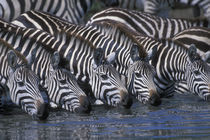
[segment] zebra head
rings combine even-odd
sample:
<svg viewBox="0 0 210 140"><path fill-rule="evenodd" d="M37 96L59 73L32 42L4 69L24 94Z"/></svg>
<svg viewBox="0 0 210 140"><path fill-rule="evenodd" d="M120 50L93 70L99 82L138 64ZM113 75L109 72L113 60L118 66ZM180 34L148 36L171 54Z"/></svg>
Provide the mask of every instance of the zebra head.
<svg viewBox="0 0 210 140"><path fill-rule="evenodd" d="M17 105L22 107L22 109L34 118L38 118L41 120L46 119L48 116L48 107L43 98L39 90L39 79L36 74L29 69L27 64L19 64L18 62L18 58L16 54L13 50L10 50L7 55L8 66L10 67L9 78L7 84L7 85L9 89L11 100Z"/></svg>
<svg viewBox="0 0 210 140"><path fill-rule="evenodd" d="M133 102L132 103L132 99L129 95L127 90L120 79L119 74L112 65L113 61L114 62L116 55L116 53L114 52L110 54L106 57L104 57L104 52L102 48L99 48L95 50L93 57L93 61L91 73L90 85L92 85L92 91L93 91L96 98L101 100L105 103L112 106L117 106L120 104L121 104L126 108L130 108Z"/></svg>
<svg viewBox="0 0 210 140"><path fill-rule="evenodd" d="M153 56L156 51L157 50L153 49L149 52L147 57L145 58L140 58L139 54L139 50L137 45L133 45L130 52L131 60L130 66L128 71L128 75L127 86L130 92L141 102L145 104L148 103L155 106L158 105L162 104L161 103L160 97L156 89L156 87L154 81L153 81L155 73L155 70L153 66L149 64L149 60L152 59Z"/></svg>
<svg viewBox="0 0 210 140"><path fill-rule="evenodd" d="M189 63L188 63L186 72L187 84L189 88L190 92L194 93L198 95L205 100L210 100L210 67L207 63L202 60L200 56L197 52L197 50L194 44L192 44L189 49L188 52L189 59Z"/></svg>
<svg viewBox="0 0 210 140"><path fill-rule="evenodd" d="M65 69L59 67L60 59L59 53L57 51L51 56L50 67L47 82L47 89L50 100L55 103L59 105L61 105L62 108L67 110L71 112L82 113L89 113L91 110L91 106L89 101L86 95L78 85L75 78L73 76L70 72Z"/></svg>

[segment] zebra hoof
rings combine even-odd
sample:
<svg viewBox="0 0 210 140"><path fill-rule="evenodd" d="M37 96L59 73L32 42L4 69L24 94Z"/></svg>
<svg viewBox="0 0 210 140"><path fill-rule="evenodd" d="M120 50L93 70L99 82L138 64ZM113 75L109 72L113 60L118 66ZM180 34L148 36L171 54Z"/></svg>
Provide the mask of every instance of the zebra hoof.
<svg viewBox="0 0 210 140"><path fill-rule="evenodd" d="M80 105L81 103L80 107L76 108L75 107L75 112L78 113L90 113L90 112L92 109L91 104L87 97L85 96L80 96Z"/></svg>
<svg viewBox="0 0 210 140"><path fill-rule="evenodd" d="M161 104L161 100L159 95L157 94L152 94L152 95L149 100L149 103L154 106L157 106Z"/></svg>

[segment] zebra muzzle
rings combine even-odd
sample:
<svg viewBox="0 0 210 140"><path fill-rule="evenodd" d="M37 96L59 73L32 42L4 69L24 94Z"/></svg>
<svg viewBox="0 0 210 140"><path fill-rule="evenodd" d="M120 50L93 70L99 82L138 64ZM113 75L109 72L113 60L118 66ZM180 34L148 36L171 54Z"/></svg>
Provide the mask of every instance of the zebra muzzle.
<svg viewBox="0 0 210 140"><path fill-rule="evenodd" d="M37 104L38 106L37 117L39 120L43 120L47 119L47 118L49 115L49 107L48 103L41 103L40 101L36 101L39 102Z"/></svg>
<svg viewBox="0 0 210 140"><path fill-rule="evenodd" d="M123 90L120 91L121 101L123 106L128 109L132 106L133 102L132 97L128 94L129 93Z"/></svg>
<svg viewBox="0 0 210 140"><path fill-rule="evenodd" d="M90 113L90 112L92 109L91 104L87 97L88 96L80 96L79 99L81 105L79 107L75 108L75 112L78 113Z"/></svg>
<svg viewBox="0 0 210 140"><path fill-rule="evenodd" d="M161 100L159 94L154 90L150 90L149 92L150 94L149 103L154 106L157 106L161 104Z"/></svg>

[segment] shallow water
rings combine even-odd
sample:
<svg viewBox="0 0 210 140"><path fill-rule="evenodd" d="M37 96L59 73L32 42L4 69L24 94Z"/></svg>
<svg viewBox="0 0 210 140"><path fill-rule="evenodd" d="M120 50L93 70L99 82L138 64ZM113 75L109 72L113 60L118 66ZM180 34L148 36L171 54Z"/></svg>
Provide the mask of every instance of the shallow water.
<svg viewBox="0 0 210 140"><path fill-rule="evenodd" d="M69 113L65 111L55 111L50 113L49 118L45 121L35 121L19 109L14 109L10 114L12 115L4 115L0 114L0 139L36 140L39 139L89 139L111 139L115 138L128 139L203 139L210 139L210 103L201 100L197 97L192 95L175 95L174 97L167 99L163 99L162 104L158 107L154 107L147 105L143 105L138 102L134 103L131 109L115 108L109 108L102 106L98 107L94 106L92 112L87 115L82 115Z"/></svg>

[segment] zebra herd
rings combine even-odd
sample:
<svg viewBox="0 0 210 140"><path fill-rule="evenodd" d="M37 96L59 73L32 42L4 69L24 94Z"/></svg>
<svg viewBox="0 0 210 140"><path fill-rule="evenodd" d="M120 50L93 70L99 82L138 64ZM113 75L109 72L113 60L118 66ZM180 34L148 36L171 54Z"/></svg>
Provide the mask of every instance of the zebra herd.
<svg viewBox="0 0 210 140"><path fill-rule="evenodd" d="M150 1L149 6L156 4L158 0L143 1L134 0L130 1L129 6L127 0L97 0L108 6L114 6L95 13L87 22L83 21L84 17L93 4L98 1L90 0L64 0L58 3L56 0L48 0L44 1L38 0L18 0L12 1L10 0L0 1L0 76L0 108L4 108L5 96L9 96L12 102L21 108L35 119L45 120L49 115L51 104L70 112L81 113L89 113L92 109L91 105L104 104L115 107L123 106L125 108L130 108L135 98L141 103L156 106L161 105L161 97L170 97L177 93L192 93L207 101L210 101L210 30L208 1L189 0L188 5L197 5L204 10L204 16L207 18L187 19L164 18L135 10L127 10L132 8L143 7L149 9L146 5ZM170 3L182 2L183 1L166 1ZM47 99L43 98L46 93Z"/></svg>

